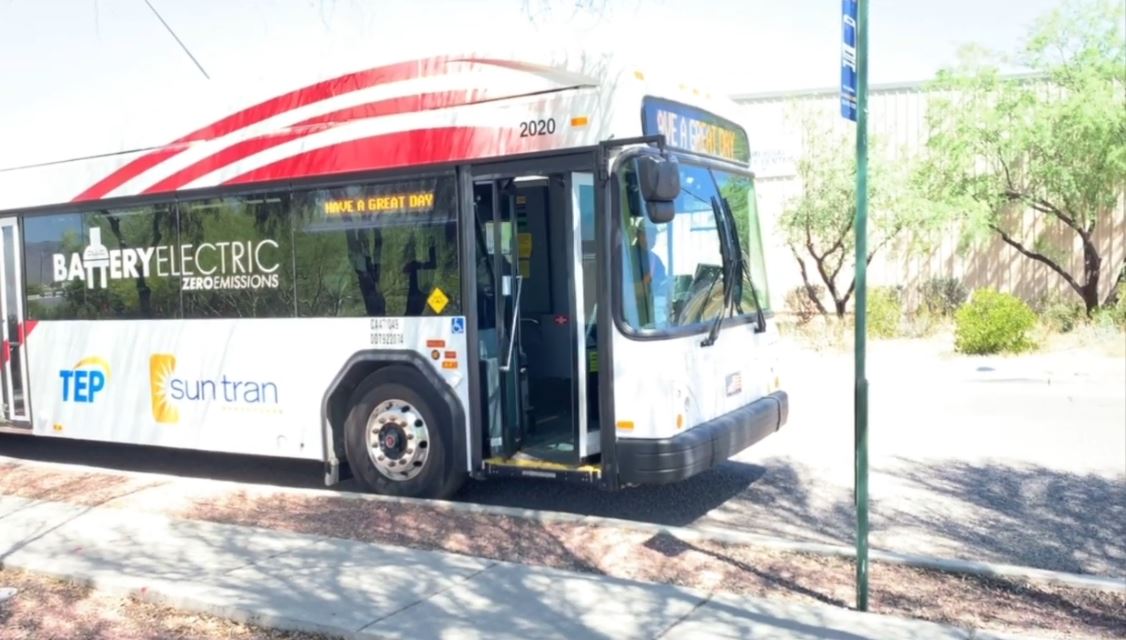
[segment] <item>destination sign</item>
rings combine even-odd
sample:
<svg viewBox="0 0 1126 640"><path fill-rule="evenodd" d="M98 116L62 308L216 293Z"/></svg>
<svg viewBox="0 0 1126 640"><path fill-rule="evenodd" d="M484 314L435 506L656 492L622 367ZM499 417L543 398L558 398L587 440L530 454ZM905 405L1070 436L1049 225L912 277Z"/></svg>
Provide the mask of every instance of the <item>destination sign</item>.
<svg viewBox="0 0 1126 640"><path fill-rule="evenodd" d="M370 196L351 197L325 200L323 203L324 215L329 216L372 213L399 213L421 211L428 211L434 207L434 192L430 192L393 193Z"/></svg>
<svg viewBox="0 0 1126 640"><path fill-rule="evenodd" d="M411 180L351 185L319 190L310 192L312 205L318 214L312 224L316 229L323 225L338 229L340 225L401 225L418 224L419 218L428 216L452 206L453 179L420 178Z"/></svg>
<svg viewBox="0 0 1126 640"><path fill-rule="evenodd" d="M668 146L691 152L742 162L750 162L749 142L745 130L735 123L700 109L672 101L650 97L643 100L642 126L644 135L664 135Z"/></svg>

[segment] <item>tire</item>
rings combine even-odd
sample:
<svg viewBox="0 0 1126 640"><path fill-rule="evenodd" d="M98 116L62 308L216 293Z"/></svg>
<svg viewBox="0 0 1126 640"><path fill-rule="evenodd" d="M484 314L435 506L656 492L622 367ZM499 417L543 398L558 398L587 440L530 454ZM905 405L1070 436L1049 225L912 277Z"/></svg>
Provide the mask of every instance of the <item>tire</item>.
<svg viewBox="0 0 1126 640"><path fill-rule="evenodd" d="M438 394L424 377L411 368L396 366L379 370L362 381L354 393L345 425L345 454L354 475L367 490L380 494L405 497L441 499L450 496L460 488L466 474L457 464L452 422Z"/></svg>

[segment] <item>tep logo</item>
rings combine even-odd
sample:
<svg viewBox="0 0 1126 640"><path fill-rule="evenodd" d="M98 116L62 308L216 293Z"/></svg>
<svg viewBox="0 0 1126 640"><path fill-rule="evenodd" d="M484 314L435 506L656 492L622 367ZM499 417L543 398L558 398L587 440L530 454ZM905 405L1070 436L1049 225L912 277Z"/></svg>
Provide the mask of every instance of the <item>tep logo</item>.
<svg viewBox="0 0 1126 640"><path fill-rule="evenodd" d="M78 361L72 369L64 369L59 371L59 376L62 382L62 398L63 402L93 403L98 395L104 388L111 375L110 367L107 361L99 357L85 357Z"/></svg>
<svg viewBox="0 0 1126 640"><path fill-rule="evenodd" d="M175 370L176 362L175 356L168 354L153 354L150 358L150 381L151 401L153 416L156 422L164 424L176 424L179 420L179 411L170 396L169 383Z"/></svg>

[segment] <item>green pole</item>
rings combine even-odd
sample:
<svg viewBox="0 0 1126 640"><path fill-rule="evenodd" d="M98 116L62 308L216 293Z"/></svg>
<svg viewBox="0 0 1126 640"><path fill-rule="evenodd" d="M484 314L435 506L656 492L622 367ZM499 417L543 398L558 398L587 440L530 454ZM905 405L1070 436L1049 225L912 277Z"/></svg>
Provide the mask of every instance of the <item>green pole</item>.
<svg viewBox="0 0 1126 640"><path fill-rule="evenodd" d="M855 494L857 521L856 549L857 609L866 612L868 605L868 390L865 370L866 338L867 196L867 178L868 160L867 138L868 0L859 0L857 26L857 133L856 143L857 161L856 241L855 272L856 283L855 316L855 456Z"/></svg>

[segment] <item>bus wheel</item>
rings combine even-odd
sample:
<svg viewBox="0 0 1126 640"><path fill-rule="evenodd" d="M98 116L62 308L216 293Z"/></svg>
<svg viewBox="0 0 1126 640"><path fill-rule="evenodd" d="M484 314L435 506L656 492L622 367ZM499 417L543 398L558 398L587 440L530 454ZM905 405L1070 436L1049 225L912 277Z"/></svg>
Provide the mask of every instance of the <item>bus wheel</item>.
<svg viewBox="0 0 1126 640"><path fill-rule="evenodd" d="M463 475L454 469L452 426L433 409L438 406L434 392L426 390L424 379L413 371L400 368L380 370L366 379L357 390L345 426L345 445L347 459L356 476L367 489L380 494L424 498L444 498L456 491ZM399 381L417 382L409 386Z"/></svg>

